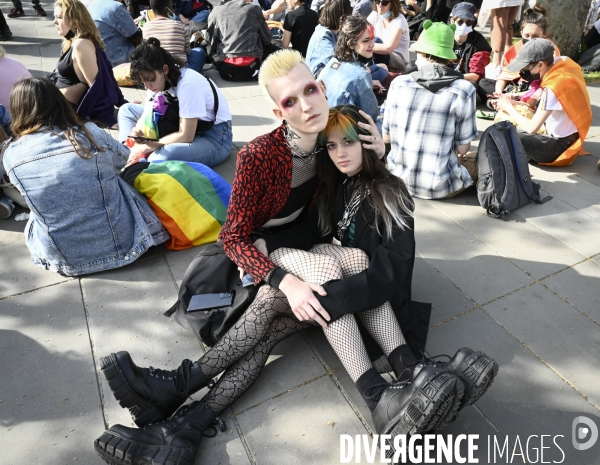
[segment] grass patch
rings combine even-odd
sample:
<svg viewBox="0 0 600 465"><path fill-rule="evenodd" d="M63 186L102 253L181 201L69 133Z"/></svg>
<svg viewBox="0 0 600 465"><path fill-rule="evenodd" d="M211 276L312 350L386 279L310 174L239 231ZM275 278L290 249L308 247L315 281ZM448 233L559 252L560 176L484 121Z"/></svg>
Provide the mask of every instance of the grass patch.
<svg viewBox="0 0 600 465"><path fill-rule="evenodd" d="M600 84L600 71L595 71L597 72L593 72L585 74L584 73L584 77L586 84Z"/></svg>

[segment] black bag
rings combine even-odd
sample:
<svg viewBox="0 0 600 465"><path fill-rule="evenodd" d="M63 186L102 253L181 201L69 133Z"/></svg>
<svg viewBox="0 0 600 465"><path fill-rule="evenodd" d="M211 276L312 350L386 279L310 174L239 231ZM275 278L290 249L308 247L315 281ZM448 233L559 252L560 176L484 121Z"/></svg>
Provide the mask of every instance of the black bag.
<svg viewBox="0 0 600 465"><path fill-rule="evenodd" d="M168 107L164 115L159 116L157 123L157 128L159 137L163 137L169 134L179 131L180 124L179 107L179 102L177 97L166 91L163 94L168 105ZM196 134L201 134L211 129L215 123L219 107L219 102L215 87L214 86L210 79L206 78L212 90L214 101L214 109L215 119L211 121L198 120L196 130Z"/></svg>
<svg viewBox="0 0 600 465"><path fill-rule="evenodd" d="M258 78L258 71L262 63L259 58L255 58L255 60L246 66L237 66L223 61L221 62L215 62L214 64L218 71L221 78L228 81L241 82L257 80Z"/></svg>
<svg viewBox="0 0 600 465"><path fill-rule="evenodd" d="M485 130L481 137L477 155L478 176L477 189L478 200L489 216L494 218L505 219L505 215L528 203L531 199L536 203L544 203L552 198L548 196L540 201L539 192L540 185L532 181L527 158L516 128L512 123L504 121L496 123Z"/></svg>
<svg viewBox="0 0 600 465"><path fill-rule="evenodd" d="M600 43L590 48L583 52L578 61L578 63L581 67L584 73L588 73L600 70ZM595 30L595 26L591 29Z"/></svg>
<svg viewBox="0 0 600 465"><path fill-rule="evenodd" d="M191 332L207 346L213 346L230 328L239 318L254 299L260 286L243 287L240 279L237 265L228 258L220 244L210 243L199 247L199 251L186 270L179 292L178 300L164 315L168 317L175 313L174 319L184 328ZM209 293L219 293L231 290L235 292L234 302L231 306L192 312L187 312L188 305L193 295Z"/></svg>

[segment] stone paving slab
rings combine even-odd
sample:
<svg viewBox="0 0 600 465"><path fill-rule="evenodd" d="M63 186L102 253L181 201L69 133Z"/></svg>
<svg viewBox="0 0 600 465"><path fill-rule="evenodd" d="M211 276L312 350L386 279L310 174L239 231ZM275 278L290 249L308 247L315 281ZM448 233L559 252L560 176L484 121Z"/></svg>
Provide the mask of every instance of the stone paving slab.
<svg viewBox="0 0 600 465"><path fill-rule="evenodd" d="M511 444L515 446L517 434L523 441L532 435L564 435L564 438L558 438L559 443L567 455L567 460L563 463L589 465L599 463L597 451L576 452L571 445L571 428L574 418L580 415L584 415L598 422L598 410L551 370L533 353L521 344L511 333L500 326L489 316L480 309L451 322L431 330L427 349L431 354L452 353L462 345L484 351L500 364L500 371L489 391L477 402L477 407L502 435L508 436ZM556 447L546 451L545 460L561 462L562 455ZM571 343L572 337L562 341L566 348ZM512 463L523 463L517 457Z"/></svg>
<svg viewBox="0 0 600 465"><path fill-rule="evenodd" d="M593 260L589 260L566 270L543 281L543 284L553 291L557 293L560 297L593 320L596 324L600 324L600 291L598 291L598 280L600 280L600 264Z"/></svg>
<svg viewBox="0 0 600 465"><path fill-rule="evenodd" d="M415 198L418 214L415 223L415 233L418 253L446 276L451 276L454 283L466 294L477 303L482 304L514 290L521 288L531 282L531 278L507 261L491 248L447 217L429 203Z"/></svg>
<svg viewBox="0 0 600 465"><path fill-rule="evenodd" d="M184 358L197 359L203 353L197 340L178 325L162 315L176 300L177 294L172 275L164 257L160 256L133 264L127 267L96 274L81 280L90 327L91 342L94 349L95 365L99 369L100 358L121 350L129 351L135 363L143 367L152 365L157 368L171 370L177 368ZM129 426L132 422L127 410L122 409L114 398L102 374L98 372L102 385L101 392L106 421L109 426L118 423Z"/></svg>
<svg viewBox="0 0 600 465"><path fill-rule="evenodd" d="M430 202L431 205L438 209L481 240L490 247L536 279L540 279L582 261L585 257L553 237L530 222L524 221L518 217L518 213L511 215L502 223L496 219L488 217L477 201L476 192L465 193L447 201Z"/></svg>
<svg viewBox="0 0 600 465"><path fill-rule="evenodd" d="M232 405L232 412L238 413L272 398L288 392L305 383L309 383L314 380L327 374L324 368L300 333L296 334L278 344L271 353L265 367L259 377L243 396Z"/></svg>
<svg viewBox="0 0 600 465"><path fill-rule="evenodd" d="M600 222L585 213L574 208L559 199L555 198L548 202L540 205L532 203L526 205L517 210L513 215L523 218L585 256L589 257L600 252L600 243L596 240L598 231L600 227ZM549 194L540 189L540 197Z"/></svg>
<svg viewBox="0 0 600 465"><path fill-rule="evenodd" d="M34 265L31 260L31 256L24 243L25 237L23 231L27 222L17 222L13 219L8 221L0 220L0 253L3 265L0 269L0 298L32 290L71 279L47 271Z"/></svg>
<svg viewBox="0 0 600 465"><path fill-rule="evenodd" d="M536 284L485 306L484 309L500 324L533 352L539 356L553 369L575 386L594 403L600 404L600 371L587 369L600 358L600 335L595 325L590 323L590 319L576 310L542 285ZM569 341L567 351L564 341Z"/></svg>
<svg viewBox="0 0 600 465"><path fill-rule="evenodd" d="M345 400L328 377L322 377L310 383L244 412L236 417L241 430L251 446L251 452L257 463L272 465L286 463L313 463L326 464L339 463L339 454L340 434L356 435L365 433L364 427L354 413L349 409Z"/></svg>
<svg viewBox="0 0 600 465"><path fill-rule="evenodd" d="M2 453L1 463L13 465L51 464L82 463L98 463L92 445L96 435L105 426L99 400L96 374L91 358L91 352L79 281L73 280L43 289L44 299L41 303L39 292L28 293L0 301L0 365L3 369L0 386L0 449Z"/></svg>
<svg viewBox="0 0 600 465"><path fill-rule="evenodd" d="M458 289L455 285L421 257L415 258L415 265L413 274L412 295L412 299L421 302L428 302L432 304L432 314L430 322L431 326L441 323L451 318L456 317L468 310L475 307L476 303Z"/></svg>

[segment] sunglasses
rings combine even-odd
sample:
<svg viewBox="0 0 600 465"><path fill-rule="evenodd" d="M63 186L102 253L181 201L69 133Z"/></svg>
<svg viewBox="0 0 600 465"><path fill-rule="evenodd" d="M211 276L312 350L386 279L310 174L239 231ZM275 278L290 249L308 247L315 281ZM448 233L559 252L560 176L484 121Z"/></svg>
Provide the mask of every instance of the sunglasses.
<svg viewBox="0 0 600 465"><path fill-rule="evenodd" d="M375 4L381 4L383 6L387 6L393 2L390 0L376 0Z"/></svg>
<svg viewBox="0 0 600 465"><path fill-rule="evenodd" d="M465 24L470 27L471 26L473 26L474 22L473 20L468 20L456 19L455 22L457 25L461 26L464 24Z"/></svg>

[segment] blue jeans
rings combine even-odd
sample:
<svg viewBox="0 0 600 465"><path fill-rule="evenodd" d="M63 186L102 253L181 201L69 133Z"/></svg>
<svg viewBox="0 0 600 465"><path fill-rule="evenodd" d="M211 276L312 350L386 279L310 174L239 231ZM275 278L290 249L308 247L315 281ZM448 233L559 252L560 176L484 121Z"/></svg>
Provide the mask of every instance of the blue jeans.
<svg viewBox="0 0 600 465"><path fill-rule="evenodd" d="M371 65L373 66L369 66L369 68L371 72L371 76L372 80L377 80L381 82L387 77L388 73L388 71L383 68L382 68L377 65Z"/></svg>
<svg viewBox="0 0 600 465"><path fill-rule="evenodd" d="M200 73L205 63L207 54L205 50L201 47L197 47L190 50L190 52L187 56L188 61L187 64L188 68L192 69Z"/></svg>
<svg viewBox="0 0 600 465"><path fill-rule="evenodd" d="M206 24L210 11L207 9L201 11L193 17L192 16L191 21L198 22L205 22Z"/></svg>
<svg viewBox="0 0 600 465"><path fill-rule="evenodd" d="M223 162L228 156L230 152L233 138L231 120L215 125L209 130L201 134L197 134L191 143L172 143L162 147L148 156L147 161L156 161L173 160L197 162L202 163L208 166L213 166ZM119 140L124 141L143 114L143 105L129 103L122 106L118 111Z"/></svg>

